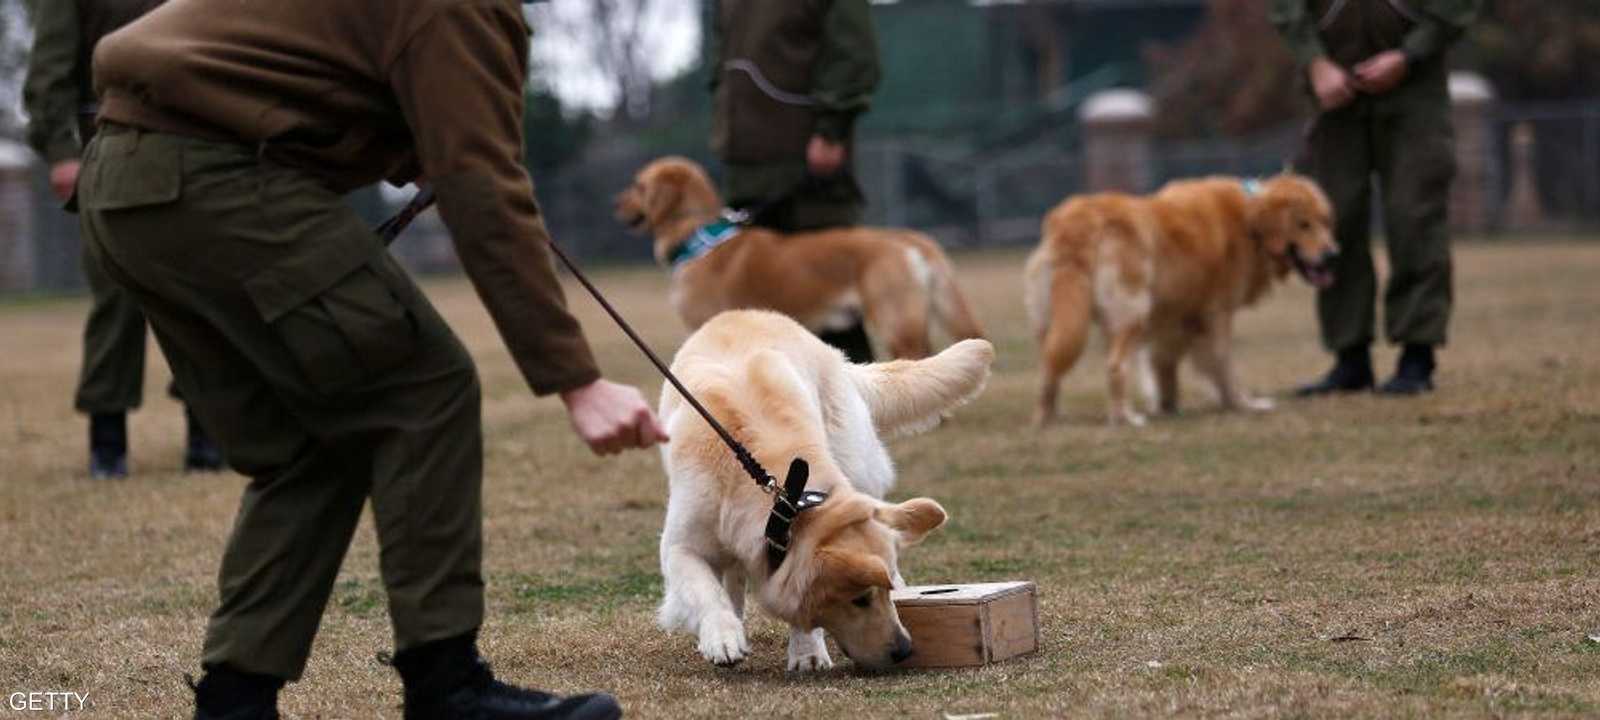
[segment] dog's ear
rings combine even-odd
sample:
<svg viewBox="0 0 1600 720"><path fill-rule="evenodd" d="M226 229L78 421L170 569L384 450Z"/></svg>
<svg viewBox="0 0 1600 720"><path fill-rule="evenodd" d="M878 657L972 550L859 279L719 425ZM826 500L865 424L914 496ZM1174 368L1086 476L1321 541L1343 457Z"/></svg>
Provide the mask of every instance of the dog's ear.
<svg viewBox="0 0 1600 720"><path fill-rule="evenodd" d="M669 168L663 168L646 181L643 196L644 213L651 226L656 225L678 210L683 200L681 189L681 179Z"/></svg>
<svg viewBox="0 0 1600 720"><path fill-rule="evenodd" d="M818 552L819 573L818 578L824 581L831 592L840 597L851 597L866 589L877 587L892 589L893 584L888 567L880 557L864 553L829 550L824 549Z"/></svg>
<svg viewBox="0 0 1600 720"><path fill-rule="evenodd" d="M949 516L938 502L928 498L916 498L899 504L886 504L876 509L873 518L896 531L899 547L909 547L922 541L928 533L944 524Z"/></svg>
<svg viewBox="0 0 1600 720"><path fill-rule="evenodd" d="M1281 256L1287 251L1288 233L1288 209L1280 199L1267 194L1248 199L1247 219L1247 229L1252 239L1270 255L1276 257Z"/></svg>

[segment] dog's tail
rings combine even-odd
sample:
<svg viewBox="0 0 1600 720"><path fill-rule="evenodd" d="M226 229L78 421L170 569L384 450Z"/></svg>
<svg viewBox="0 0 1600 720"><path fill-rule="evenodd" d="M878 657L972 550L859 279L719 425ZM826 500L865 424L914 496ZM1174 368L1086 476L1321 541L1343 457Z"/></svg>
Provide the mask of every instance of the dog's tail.
<svg viewBox="0 0 1600 720"><path fill-rule="evenodd" d="M923 237L922 253L929 263L931 271L927 288L932 318L949 336L952 341L971 339L984 339L986 335L957 282L954 269L948 257L932 239Z"/></svg>
<svg viewBox="0 0 1600 720"><path fill-rule="evenodd" d="M1067 372L1075 365L1087 343L1094 305L1094 284L1093 262L1098 238L1105 231L1103 218L1091 208L1070 202L1051 213L1044 221L1042 242L1026 262L1024 277L1024 302L1039 345L1045 370L1058 376Z"/></svg>
<svg viewBox="0 0 1600 720"><path fill-rule="evenodd" d="M867 403L875 427L881 436L888 437L924 431L937 425L945 412L975 397L985 385L994 357L994 347L985 339L967 339L953 345L935 356L919 360L902 360L862 365L846 365L846 372Z"/></svg>

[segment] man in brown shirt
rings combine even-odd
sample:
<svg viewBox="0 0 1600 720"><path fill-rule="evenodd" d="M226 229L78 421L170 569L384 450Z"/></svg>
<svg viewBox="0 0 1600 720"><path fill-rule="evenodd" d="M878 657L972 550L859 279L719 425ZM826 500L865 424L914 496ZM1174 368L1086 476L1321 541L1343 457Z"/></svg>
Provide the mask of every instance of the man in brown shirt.
<svg viewBox="0 0 1600 720"><path fill-rule="evenodd" d="M298 678L362 506L371 499L408 718L503 717L616 717L621 711L608 695L556 698L495 682L474 648L482 618L480 393L471 358L409 277L341 200L342 193L375 181L427 177L466 270L535 394L561 394L578 434L600 454L666 440L639 392L601 379L578 323L568 312L545 245L549 240L520 157L528 32L517 0L285 0L240 8L235 0L172 0L134 24L105 38L94 56L102 132L88 149L79 188L83 222L94 260L139 299L171 360L180 386L237 470L251 477L222 563L221 602L208 627L195 717L272 718L282 682Z"/></svg>

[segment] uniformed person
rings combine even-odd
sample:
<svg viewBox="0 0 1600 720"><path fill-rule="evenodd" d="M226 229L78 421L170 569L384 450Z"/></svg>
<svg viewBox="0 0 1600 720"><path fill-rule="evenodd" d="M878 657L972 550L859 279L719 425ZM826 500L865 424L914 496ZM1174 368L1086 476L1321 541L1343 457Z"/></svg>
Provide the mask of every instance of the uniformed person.
<svg viewBox="0 0 1600 720"><path fill-rule="evenodd" d="M1270 13L1301 66L1319 110L1308 139L1309 171L1327 191L1336 211L1336 231L1341 253L1335 265L1335 283L1318 294L1317 307L1324 345L1338 357L1327 376L1296 391L1310 395L1371 389L1375 382L1369 347L1374 339L1377 284L1369 242L1371 184L1376 178L1392 274L1384 294L1385 336L1403 347L1395 375L1377 388L1381 394L1410 395L1432 390L1436 347L1445 343L1452 302L1452 275L1447 200L1455 168L1445 52L1477 15L1482 0L1274 0Z"/></svg>
<svg viewBox="0 0 1600 720"><path fill-rule="evenodd" d="M341 196L376 180L427 178L466 271L534 394L561 394L577 433L598 453L649 446L666 438L639 392L601 379L581 328L568 310L545 243L550 242L520 157L529 35L518 0L361 0L254 3L243 13L235 0L173 0L103 41L94 59L101 131L88 149L78 192L94 260L140 300L186 394L237 470L251 477L222 560L219 602L206 633L196 718L270 718L282 683L300 677L338 570L365 502L371 501L408 718L610 718L621 712L608 694L557 698L496 682L477 654L475 638L483 619L480 390L471 357L417 287Z"/></svg>
<svg viewBox="0 0 1600 720"><path fill-rule="evenodd" d="M28 140L50 166L50 187L60 200L67 201L78 178L82 145L93 136L94 97L91 86L90 59L97 40L160 4L161 0L47 0L34 6L35 36L25 83L24 103L29 116ZM84 329L83 358L74 402L76 409L90 416L90 473L92 477L122 477L128 475L126 415L141 404L146 344L146 321L135 301L87 260L87 248L82 266L94 301ZM188 432L184 462L185 470L217 470L223 465L217 450L187 407Z"/></svg>
<svg viewBox="0 0 1600 720"><path fill-rule="evenodd" d="M717 0L712 6L713 110L711 147L723 162L723 193L731 207L751 211L754 223L787 233L859 224L865 199L853 173L853 129L856 118L867 109L880 77L877 48L868 0ZM860 321L849 331L822 334L824 340L846 351L854 362L870 362L872 353Z"/></svg>

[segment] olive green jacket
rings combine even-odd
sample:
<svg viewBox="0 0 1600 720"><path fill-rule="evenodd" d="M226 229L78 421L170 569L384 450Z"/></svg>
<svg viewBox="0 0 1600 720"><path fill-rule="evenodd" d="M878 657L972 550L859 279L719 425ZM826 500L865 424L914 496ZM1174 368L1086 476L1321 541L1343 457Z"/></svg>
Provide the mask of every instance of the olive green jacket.
<svg viewBox="0 0 1600 720"><path fill-rule="evenodd" d="M880 78L879 60L868 0L715 0L712 18L713 149L726 163L746 165L803 161L810 136L819 135L837 141L849 139L855 118L867 109Z"/></svg>
<svg viewBox="0 0 1600 720"><path fill-rule="evenodd" d="M1330 9L1335 14L1346 12L1351 4L1367 4L1378 10L1388 9L1405 17L1408 26L1395 48L1402 50L1412 64L1438 58L1475 21L1483 5L1483 0L1272 0L1268 17L1286 40L1299 63L1304 67L1317 57L1330 56L1329 45L1350 42L1351 38L1329 38L1324 26L1332 24L1334 18L1328 17Z"/></svg>
<svg viewBox="0 0 1600 720"><path fill-rule="evenodd" d="M93 112L94 96L91 83L90 62L95 45L105 35L131 22L160 4L162 0L37 0L32 8L35 34L24 86L24 106L29 117L27 135L29 143L50 164L76 158L81 154L80 117Z"/></svg>
<svg viewBox="0 0 1600 720"><path fill-rule="evenodd" d="M597 367L577 320L568 311L547 244L550 240L521 159L525 84L530 33L517 0L279 0L249 3L246 13L237 0L171 0L137 22L104 38L94 57L94 82L100 96L100 121L250 146L268 162L300 170L340 193L387 178L398 182L424 175L437 193L440 209L462 263L529 385L540 395L579 387L599 377ZM309 282L322 257L296 260L307 272L289 274Z"/></svg>

